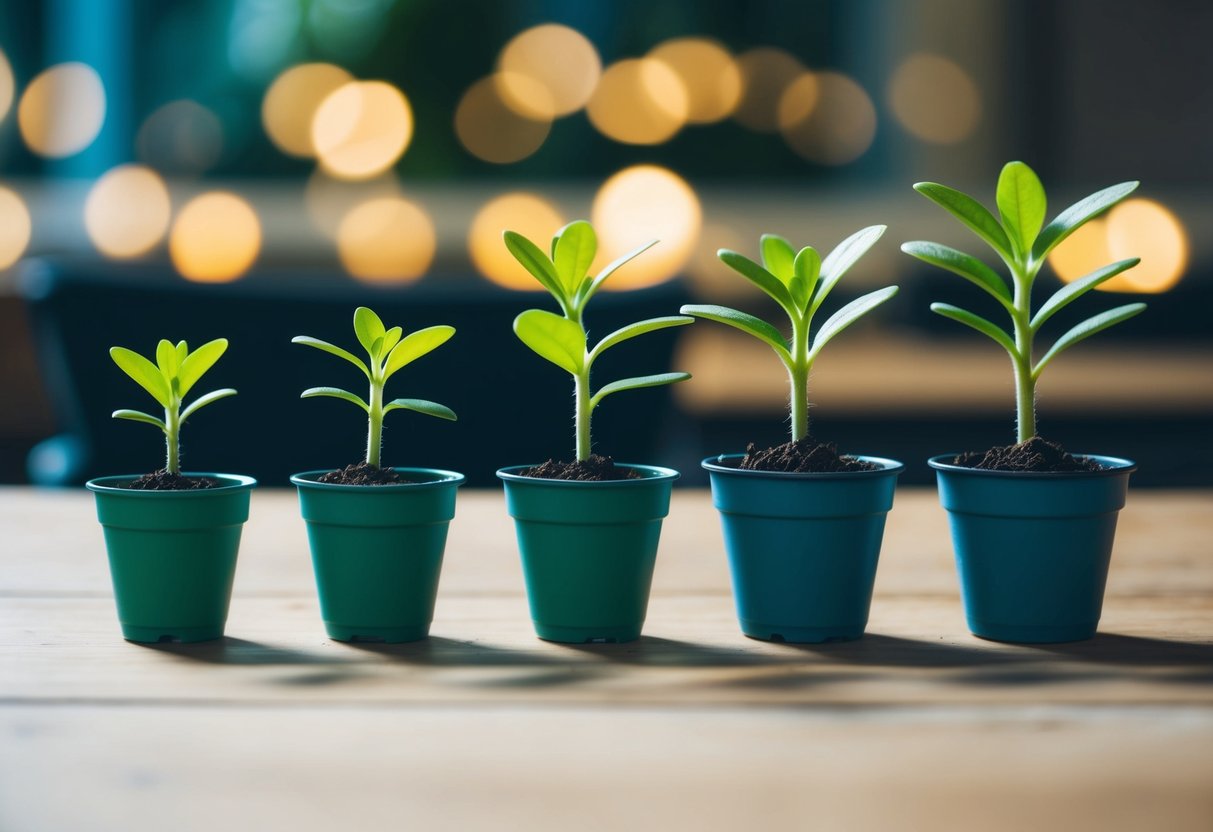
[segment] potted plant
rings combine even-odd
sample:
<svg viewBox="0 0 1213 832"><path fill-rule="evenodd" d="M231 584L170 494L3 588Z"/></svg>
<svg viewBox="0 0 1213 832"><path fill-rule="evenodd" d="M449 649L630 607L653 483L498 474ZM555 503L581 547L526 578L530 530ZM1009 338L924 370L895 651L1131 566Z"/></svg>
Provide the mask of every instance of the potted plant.
<svg viewBox="0 0 1213 832"><path fill-rule="evenodd" d="M767 234L761 238L762 265L728 249L717 252L722 261L774 299L790 320L790 339L771 323L734 309L712 305L683 305L682 313L729 325L761 340L772 348L789 374L791 441L762 451L751 443L746 452L709 457L701 464L709 472L714 503L720 511L740 625L745 636L765 640L809 643L860 638L866 626L886 515L890 508L901 463L880 457L840 455L835 445L810 436L807 391L811 370L827 342L898 292L896 285L876 290L843 306L814 331L813 318L842 277L883 235L885 226L871 226L851 235L823 260L812 246L795 250L785 238Z"/></svg>
<svg viewBox="0 0 1213 832"><path fill-rule="evenodd" d="M456 332L451 326L434 326L405 335L399 325L388 330L374 311L361 306L354 312L354 332L367 357L367 362L336 345L303 335L292 340L337 356L356 366L369 383L368 400L334 386L305 389L302 398L331 397L353 403L368 415L368 435L365 458L340 470L313 470L294 475L307 528L323 619L329 638L340 641L404 642L426 638L431 623L449 522L454 514L457 487L465 481L462 474L435 468L380 467L384 415L395 410L406 410L453 421L457 415L443 405L421 399L384 399L385 383L399 370L445 343Z"/></svg>
<svg viewBox="0 0 1213 832"><path fill-rule="evenodd" d="M1017 403L1017 444L978 452L936 456L928 462L936 470L942 503L949 513L968 627L977 636L1000 641L1042 643L1080 640L1092 637L1097 627L1118 512L1124 503L1133 462L1118 457L1072 454L1036 434L1036 385L1044 369L1063 351L1093 335L1144 311L1144 303L1118 306L1074 325L1037 358L1035 336L1052 316L1089 291L1140 262L1135 258L1115 262L1060 288L1032 314L1032 286L1049 253L1080 226L1127 197L1140 183L1128 181L1102 190L1069 207L1045 226L1046 194L1036 174L1021 161L1004 166L995 189L999 219L972 197L935 183L918 183L914 188L954 216L991 247L1008 269L1009 282L980 260L949 247L918 241L903 244L903 252L959 275L986 291L1010 316L1010 332L969 311L941 303L931 304L932 311L975 329L999 344L1012 359Z"/></svg>
<svg viewBox="0 0 1213 832"><path fill-rule="evenodd" d="M154 362L122 346L111 348L110 354L117 366L154 398L164 411L164 419L140 411L124 409L113 412L113 418L151 424L165 435L167 460L164 469L149 474L102 477L88 481L103 529L123 637L134 642L196 642L222 638L228 611L242 526L248 516L250 493L256 482L248 476L180 471L180 426L201 408L237 392L226 388L200 396L183 408L184 398L227 349L228 341L218 338L191 352L186 342L159 341Z"/></svg>
<svg viewBox="0 0 1213 832"><path fill-rule="evenodd" d="M612 346L652 331L694 322L686 316L659 317L624 326L590 347L582 317L586 306L610 275L657 242L647 244L615 260L592 278L588 273L597 251L597 238L589 222L576 221L559 230L553 238L550 257L523 236L508 230L502 235L509 251L555 299L562 314L535 309L524 311L513 321L514 332L527 347L573 376L575 401L575 459L569 463L550 459L542 464L505 467L496 472L504 482L508 510L515 521L532 619L540 639L572 643L632 641L638 638L644 621L661 525L668 511L672 484L680 474L671 469L648 465L616 464L611 457L593 454L591 426L592 413L606 397L622 391L670 384L690 378L688 373L673 372L619 380L591 390L591 370L596 360Z"/></svg>

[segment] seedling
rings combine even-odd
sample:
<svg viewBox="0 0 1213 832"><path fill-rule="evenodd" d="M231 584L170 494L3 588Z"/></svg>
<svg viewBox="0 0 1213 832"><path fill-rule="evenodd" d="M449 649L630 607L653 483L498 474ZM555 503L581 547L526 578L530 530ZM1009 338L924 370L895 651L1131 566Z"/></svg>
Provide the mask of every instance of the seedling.
<svg viewBox="0 0 1213 832"><path fill-rule="evenodd" d="M621 391L665 385L690 379L688 372L673 372L623 379L605 385L596 392L591 392L590 380L592 365L607 350L622 342L653 331L693 323L693 318L682 316L659 317L628 325L609 334L591 348L583 322L584 309L590 300L614 272L655 244L654 240L616 259L593 277L587 274L597 252L597 235L587 221L576 221L559 230L553 238L550 257L522 235L507 230L502 235L511 254L556 300L563 315L536 309L527 310L518 315L513 324L514 331L521 341L539 355L570 373L575 381L575 448L577 461L586 461L592 454L591 424L593 411L608 396Z"/></svg>
<svg viewBox="0 0 1213 832"><path fill-rule="evenodd" d="M997 185L996 201L1001 221L974 198L939 184L924 181L913 188L949 212L992 248L1010 272L1010 284L983 262L963 252L936 243L917 241L904 243L901 250L925 262L953 272L979 286L1006 310L1012 321L1011 333L972 312L945 303L933 303L930 310L973 328L1005 348L1013 363L1017 404L1017 436L1021 443L1036 436L1035 386L1043 370L1058 354L1095 334L1141 313L1147 307L1142 302L1120 306L1084 320L1059 337L1037 362L1033 363L1035 336L1048 319L1082 295L1140 262L1139 258L1120 259L1060 288L1032 315L1031 297L1034 281L1050 252L1081 226L1126 198L1140 183L1135 181L1121 183L1096 192L1067 208L1045 227L1046 193L1036 174L1024 163L1016 161L1003 166Z"/></svg>
<svg viewBox="0 0 1213 832"><path fill-rule="evenodd" d="M724 263L754 284L778 303L790 320L791 340L787 339L776 326L752 315L719 305L685 305L680 311L685 314L726 324L754 336L772 348L789 374L791 438L793 442L809 437L807 389L812 367L825 345L849 326L896 294L899 287L891 286L864 295L845 305L830 317L813 334L812 319L844 274L883 236L886 226L871 226L853 234L836 247L823 261L816 249L808 245L797 252L785 238L771 234L761 236L762 266L735 251L720 249L717 255Z"/></svg>
<svg viewBox="0 0 1213 832"><path fill-rule="evenodd" d="M307 345L344 359L358 368L369 382L369 402L348 391L333 387L314 387L303 391L301 398L330 397L348 401L362 409L368 415L368 436L365 462L376 468L380 467L384 415L400 408L452 421L456 420L456 413L444 406L428 400L399 398L384 403L384 391L387 380L408 364L439 347L454 335L455 328L443 325L429 327L404 336L400 326L387 329L377 314L365 306L355 309L353 324L356 336L368 357L367 363L341 347L309 336L295 336L291 343Z"/></svg>
<svg viewBox="0 0 1213 832"><path fill-rule="evenodd" d="M225 388L200 396L182 410L184 397L227 350L227 339L215 339L190 352L184 340L174 346L169 340L160 340L155 353L156 363L131 350L121 347L111 347L110 354L117 366L152 396L164 409L164 420L140 411L124 409L113 411L112 418L146 423L155 426L164 434L166 441L166 472L180 476L180 451L179 436L181 424L200 409L213 402L237 394L235 389Z"/></svg>

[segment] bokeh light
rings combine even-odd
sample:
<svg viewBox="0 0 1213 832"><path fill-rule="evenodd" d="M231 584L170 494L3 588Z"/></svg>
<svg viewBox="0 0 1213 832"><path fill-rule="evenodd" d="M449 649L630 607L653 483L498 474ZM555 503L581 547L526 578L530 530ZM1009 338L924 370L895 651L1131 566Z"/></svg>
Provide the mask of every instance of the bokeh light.
<svg viewBox="0 0 1213 832"><path fill-rule="evenodd" d="M432 263L436 249L436 236L434 224L426 212L417 204L399 197L386 197L370 200L354 207L341 222L337 236L338 253L343 266L352 276L367 282L381 284L409 283L422 276Z"/></svg>
<svg viewBox="0 0 1213 832"><path fill-rule="evenodd" d="M0 49L0 121L8 114L15 96L15 80L11 65L5 53Z"/></svg>
<svg viewBox="0 0 1213 832"><path fill-rule="evenodd" d="M656 144L669 140L686 122L689 104L687 91L678 75L664 62L649 58L622 60L608 67L588 105L587 114L593 125L602 133L615 141L631 144Z"/></svg>
<svg viewBox="0 0 1213 832"><path fill-rule="evenodd" d="M267 91L262 103L261 115L264 128L271 141L283 152L293 156L308 158L317 155L312 138L312 125L316 112L324 100L333 92L353 80L350 73L338 66L326 63L307 63L294 66L279 74Z"/></svg>
<svg viewBox="0 0 1213 832"><path fill-rule="evenodd" d="M780 128L779 111L781 98L789 85L806 71L798 59L782 49L770 47L760 47L741 53L736 60L742 79L742 97L733 114L734 119L748 128L760 132L775 132Z"/></svg>
<svg viewBox="0 0 1213 832"><path fill-rule="evenodd" d="M170 197L166 184L156 172L142 165L128 164L111 169L93 184L85 203L84 218L87 233L96 248L105 256L117 259L133 258L145 254L161 242L168 228L171 210Z"/></svg>
<svg viewBox="0 0 1213 832"><path fill-rule="evenodd" d="M35 77L26 88L18 108L18 121L23 140L33 152L47 157L58 158L74 155L89 146L100 132L106 114L106 99L103 84L95 70L83 63L71 62L50 67Z"/></svg>
<svg viewBox="0 0 1213 832"><path fill-rule="evenodd" d="M505 246L501 236L504 230L513 230L543 246L565 222L559 210L552 204L538 195L522 192L511 192L492 199L479 210L470 226L467 243L470 259L478 272L495 284L511 289L544 291L542 285L514 259Z"/></svg>
<svg viewBox="0 0 1213 832"><path fill-rule="evenodd" d="M717 42L706 38L688 37L667 40L649 52L649 57L664 63L676 73L685 88L688 100L686 119L688 123L701 124L717 122L731 114L741 99L743 81L740 68L727 49Z"/></svg>
<svg viewBox="0 0 1213 832"><path fill-rule="evenodd" d="M136 138L137 157L143 162L162 172L180 175L195 175L207 171L219 161L223 146L223 130L221 122L214 112L193 100L184 99L169 102L155 110L141 125Z"/></svg>
<svg viewBox="0 0 1213 832"><path fill-rule="evenodd" d="M214 283L229 282L240 277L252 266L261 248L261 226L257 214L247 201L230 192L212 191L195 196L183 207L172 226L169 249L173 264L182 276L195 282Z"/></svg>
<svg viewBox="0 0 1213 832"><path fill-rule="evenodd" d="M1108 248L1108 240L1104 218L1089 221L1075 231L1054 249L1048 257L1048 263L1063 282L1072 282L1111 262L1112 258Z"/></svg>
<svg viewBox="0 0 1213 832"><path fill-rule="evenodd" d="M587 104L599 80L602 70L601 60L594 46L576 30L557 24L545 24L528 29L511 39L502 50L499 62L500 73L495 77L503 100L508 107L520 115L543 121L574 112Z"/></svg>
<svg viewBox="0 0 1213 832"><path fill-rule="evenodd" d="M928 143L947 145L957 143L971 137L981 117L981 97L977 85L966 71L954 62L941 56L927 53L916 53L907 58L894 72L889 84L888 95L892 110L897 119L910 134Z"/></svg>
<svg viewBox="0 0 1213 832"><path fill-rule="evenodd" d="M593 265L595 273L616 258L654 239L659 239L659 243L622 268L604 284L604 289L627 289L656 284L675 276L683 269L695 248L702 223L702 211L696 194L686 181L668 169L653 165L639 165L624 169L610 177L601 187L593 201L592 220L599 237L599 253Z"/></svg>
<svg viewBox="0 0 1213 832"><path fill-rule="evenodd" d="M1167 208L1155 201L1144 199L1131 199L1115 207L1102 219L1090 221L1061 243L1049 256L1049 263L1064 282L1074 281L1112 262L1138 256L1141 263L1100 285L1097 289L1110 292L1161 293L1173 287L1183 276L1189 257L1189 239L1183 223Z"/></svg>
<svg viewBox="0 0 1213 832"><path fill-rule="evenodd" d="M335 240L341 223L354 207L370 200L401 195L401 186L396 177L389 173L369 180L355 181L335 179L327 175L321 170L317 170L309 178L305 187L305 208L312 226L327 237Z"/></svg>
<svg viewBox="0 0 1213 832"><path fill-rule="evenodd" d="M816 94L813 103L806 108L808 82L802 77L788 86L779 106L780 131L788 145L797 153L808 160L824 165L842 165L855 160L871 146L876 130L876 111L870 97L858 83L848 76L835 72L818 72L811 75Z"/></svg>
<svg viewBox="0 0 1213 832"><path fill-rule="evenodd" d="M7 269L19 260L29 245L32 227L30 215L25 203L17 193L6 187L0 186L0 269Z"/></svg>
<svg viewBox="0 0 1213 832"><path fill-rule="evenodd" d="M482 79L471 86L460 100L455 112L454 121L456 134L462 144L471 154L485 161L498 164L515 162L530 156L540 148L550 132L550 120L538 120L520 114L505 103L499 91L503 88L494 77Z"/></svg>
<svg viewBox="0 0 1213 832"><path fill-rule="evenodd" d="M356 180L374 177L393 165L405 151L412 137L414 124L411 108L403 93L393 85L382 81L354 81L343 85L328 95L317 109L312 121L312 143L323 167L333 177Z"/></svg>

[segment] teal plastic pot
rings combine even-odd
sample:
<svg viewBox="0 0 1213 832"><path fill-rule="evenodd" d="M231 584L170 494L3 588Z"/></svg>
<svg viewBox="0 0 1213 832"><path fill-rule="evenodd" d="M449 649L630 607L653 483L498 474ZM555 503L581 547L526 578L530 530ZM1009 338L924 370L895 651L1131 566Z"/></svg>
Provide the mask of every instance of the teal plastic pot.
<svg viewBox="0 0 1213 832"><path fill-rule="evenodd" d="M539 638L566 643L613 643L637 640L644 624L662 521L668 513L672 484L680 475L672 469L643 465L619 464L638 472L642 478L594 482L565 481L520 476L529 466L505 467L496 473L504 482L507 508L515 523L532 620Z"/></svg>
<svg viewBox="0 0 1213 832"><path fill-rule="evenodd" d="M103 529L120 624L125 639L136 642L197 642L222 638L228 612L242 527L248 516L251 492L257 481L247 476L188 472L185 476L210 478L223 484L217 488L182 491L145 491L121 487L139 478L135 475L103 477L89 481L85 486L94 493L98 516Z"/></svg>
<svg viewBox="0 0 1213 832"><path fill-rule="evenodd" d="M316 481L328 471L309 471L290 477L297 487L308 534L323 621L329 638L340 641L406 642L427 638L431 624L449 524L454 515L457 489L464 481L464 475L444 470L417 468L394 468L408 483L373 486L329 484Z"/></svg>
<svg viewBox="0 0 1213 832"><path fill-rule="evenodd" d="M866 627L887 512L892 508L897 478L904 466L897 461L874 457L858 457L879 467L868 472L804 473L741 470L742 453L705 458L701 465L709 472L714 505L720 513L740 627L744 635L760 640L805 643L860 639Z"/></svg>
<svg viewBox="0 0 1213 832"><path fill-rule="evenodd" d="M1022 643L1053 643L1088 639L1096 634L1118 515L1125 502L1129 476L1137 467L1129 460L1103 456L1087 456L1106 468L1095 472L1038 473L979 470L950 464L953 453L928 460L936 471L941 502L948 512L967 625L974 635L991 640Z"/></svg>

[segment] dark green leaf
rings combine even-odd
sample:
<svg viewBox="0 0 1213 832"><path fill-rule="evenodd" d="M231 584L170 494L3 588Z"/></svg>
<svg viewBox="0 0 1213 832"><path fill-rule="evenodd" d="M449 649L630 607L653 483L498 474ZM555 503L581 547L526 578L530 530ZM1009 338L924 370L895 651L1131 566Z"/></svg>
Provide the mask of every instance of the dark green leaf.
<svg viewBox="0 0 1213 832"><path fill-rule="evenodd" d="M862 317L897 294L898 286L890 286L864 295L845 305L824 322L816 334L808 358L811 363L828 342Z"/></svg>
<svg viewBox="0 0 1213 832"><path fill-rule="evenodd" d="M447 420L453 421L457 420L456 414L448 408L440 404L426 400L401 398L389 402L384 409L385 413L398 409L404 409Z"/></svg>
<svg viewBox="0 0 1213 832"><path fill-rule="evenodd" d="M325 397L330 397L344 400L352 403L358 406L363 410L369 412L369 407L365 401L360 397L347 391L332 387L314 387L306 390L301 394L300 398Z"/></svg>
<svg viewBox="0 0 1213 832"><path fill-rule="evenodd" d="M964 324L984 334L995 341L1014 357L1018 357L1018 351L1013 341L1006 332L991 322L979 316L965 310L944 303L933 303L930 307L933 312Z"/></svg>
<svg viewBox="0 0 1213 832"><path fill-rule="evenodd" d="M307 345L344 359L357 366L369 380L371 376L370 371L365 363L351 353L333 344L308 336L297 336L292 339L292 343Z"/></svg>
<svg viewBox="0 0 1213 832"><path fill-rule="evenodd" d="M1025 163L1016 161L1006 164L1002 170L997 184L996 199L1004 228L1017 249L1024 256L1029 255L1046 217L1047 208L1045 191L1036 174Z"/></svg>
<svg viewBox="0 0 1213 832"><path fill-rule="evenodd" d="M1060 243L1076 230L1090 220L1117 204L1136 190L1140 183L1136 181L1129 181L1106 188L1088 196L1067 208L1045 227L1036 240L1032 250L1033 259L1038 262L1042 260Z"/></svg>
<svg viewBox="0 0 1213 832"><path fill-rule="evenodd" d="M683 314L714 321L736 328L763 341L773 348L786 365L792 361L788 351L787 343L782 334L776 327L754 316L726 307L715 305L683 305L680 310Z"/></svg>
<svg viewBox="0 0 1213 832"><path fill-rule="evenodd" d="M1146 309L1145 303L1134 303L1112 309L1081 322L1061 336L1041 359L1033 370L1033 378L1038 377L1045 366L1063 351L1107 328L1136 316Z"/></svg>
<svg viewBox="0 0 1213 832"><path fill-rule="evenodd" d="M988 244L1001 256L1006 259L1012 259L1011 245L1006 233L991 212L975 199L959 191L937 183L921 182L914 185L914 189L946 210Z"/></svg>
<svg viewBox="0 0 1213 832"><path fill-rule="evenodd" d="M1031 327L1036 330L1055 313L1082 295L1115 276L1137 265L1141 258L1130 258L1106 266L1092 273L1067 284L1060 289L1045 302L1031 321Z"/></svg>
<svg viewBox="0 0 1213 832"><path fill-rule="evenodd" d="M567 318L542 310L527 310L517 316L514 322L514 331L521 341L539 355L573 374L581 372L585 363L586 338L582 328Z"/></svg>
<svg viewBox="0 0 1213 832"><path fill-rule="evenodd" d="M591 350L588 360L591 364L600 355L608 349L621 342L657 330L690 324L694 322L694 318L683 316L667 316L637 322L621 328L607 335Z"/></svg>
<svg viewBox="0 0 1213 832"><path fill-rule="evenodd" d="M146 390L158 403L167 408L172 400L168 384L157 366L147 359L131 350L121 347L110 348L110 354L115 363L133 380Z"/></svg>
<svg viewBox="0 0 1213 832"><path fill-rule="evenodd" d="M639 377L629 378L613 382L604 386L591 399L591 409L597 406L604 397L621 391L660 386L684 381L691 378L690 374L683 372L673 372Z"/></svg>
<svg viewBox="0 0 1213 832"><path fill-rule="evenodd" d="M926 263L948 270L969 280L993 296L1007 309L1013 309L1013 296L1004 279L978 259L952 248L935 243L923 241L905 242L901 247L902 251Z"/></svg>

